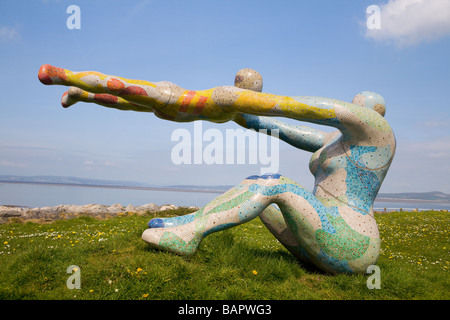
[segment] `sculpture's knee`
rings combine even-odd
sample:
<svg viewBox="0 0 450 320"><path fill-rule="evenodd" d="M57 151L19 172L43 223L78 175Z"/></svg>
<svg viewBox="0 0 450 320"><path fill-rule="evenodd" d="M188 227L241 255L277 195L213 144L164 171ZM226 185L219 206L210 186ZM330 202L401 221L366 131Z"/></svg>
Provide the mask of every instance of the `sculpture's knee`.
<svg viewBox="0 0 450 320"><path fill-rule="evenodd" d="M248 190L253 193L261 195L270 196L275 194L279 192L280 187L284 182L286 178L280 174L266 174L262 175L253 175L248 177L244 180L244 184L248 186Z"/></svg>

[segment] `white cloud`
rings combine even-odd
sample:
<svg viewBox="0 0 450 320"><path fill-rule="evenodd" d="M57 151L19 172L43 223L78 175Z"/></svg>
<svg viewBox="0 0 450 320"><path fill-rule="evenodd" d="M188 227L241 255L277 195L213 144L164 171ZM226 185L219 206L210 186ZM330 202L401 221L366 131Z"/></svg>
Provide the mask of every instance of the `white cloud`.
<svg viewBox="0 0 450 320"><path fill-rule="evenodd" d="M14 162L10 161L0 161L0 166L10 167L17 168L25 168L29 166L23 163Z"/></svg>
<svg viewBox="0 0 450 320"><path fill-rule="evenodd" d="M381 192L415 192L438 191L450 193L450 182L448 178L450 175L450 136L442 136L442 137L431 139L427 141L423 140L408 140L398 141L397 150L394 159L383 186L384 190L391 190Z"/></svg>
<svg viewBox="0 0 450 320"><path fill-rule="evenodd" d="M446 128L450 126L450 124L448 121L442 120L429 120L422 123L420 123L418 124L429 128Z"/></svg>
<svg viewBox="0 0 450 320"><path fill-rule="evenodd" d="M450 0L389 0L389 2L379 6L381 11L380 14L381 24L379 29L367 29L366 33L366 37L379 41L393 43L399 47L404 47L418 44L422 42L431 41L450 35Z"/></svg>
<svg viewBox="0 0 450 320"><path fill-rule="evenodd" d="M83 163L86 167L84 168L91 169L94 167L119 167L121 166L113 162L107 160L105 161L99 161L85 160L87 161L83 161Z"/></svg>
<svg viewBox="0 0 450 320"><path fill-rule="evenodd" d="M16 28L12 27L4 26L0 26L0 39L6 41L15 41L19 39L20 39L21 36L20 35Z"/></svg>
<svg viewBox="0 0 450 320"><path fill-rule="evenodd" d="M416 141L405 143L405 145L411 152L417 156L419 156L423 159L434 158L445 158L445 163L440 163L435 169L441 168L443 164L448 168L450 168L449 163L450 165L450 137L447 136L431 139L428 141Z"/></svg>

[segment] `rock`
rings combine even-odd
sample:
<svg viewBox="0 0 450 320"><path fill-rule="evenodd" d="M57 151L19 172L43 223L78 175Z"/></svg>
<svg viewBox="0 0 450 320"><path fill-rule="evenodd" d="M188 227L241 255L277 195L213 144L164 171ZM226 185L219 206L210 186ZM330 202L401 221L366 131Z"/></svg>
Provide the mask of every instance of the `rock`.
<svg viewBox="0 0 450 320"><path fill-rule="evenodd" d="M60 207L58 206L56 207L48 207L36 208L43 214L49 214L53 215L56 214L60 211Z"/></svg>
<svg viewBox="0 0 450 320"><path fill-rule="evenodd" d="M174 205L164 205L160 207L159 211L172 210L178 209L178 207Z"/></svg>
<svg viewBox="0 0 450 320"><path fill-rule="evenodd" d="M29 214L29 218L33 219L37 219L42 217L41 210L40 208L36 207L37 208L33 208L27 211L27 214Z"/></svg>
<svg viewBox="0 0 450 320"><path fill-rule="evenodd" d="M108 212L113 214L117 214L121 212L122 212L122 213L126 211L126 209L120 204L113 204L113 205L107 208Z"/></svg>
<svg viewBox="0 0 450 320"><path fill-rule="evenodd" d="M38 208L39 210L37 211L36 209L36 212L39 212L39 218L50 219L58 219L60 215L61 206L57 206L55 207L46 207Z"/></svg>
<svg viewBox="0 0 450 320"><path fill-rule="evenodd" d="M83 209L82 206L76 205L65 205L64 204L63 209L66 213L74 214L82 212Z"/></svg>
<svg viewBox="0 0 450 320"><path fill-rule="evenodd" d="M106 212L108 207L106 205L90 204L91 205L84 206L87 213L94 214L99 214L104 213Z"/></svg>
<svg viewBox="0 0 450 320"><path fill-rule="evenodd" d="M114 204L110 206L94 204L82 205L65 205L30 208L0 206L0 224L7 222L11 218L19 218L25 220L33 220L38 219L48 221L59 219L66 219L76 217L85 214L94 217L104 218L114 216L120 213L130 212L140 215L150 212L173 210L180 208L175 205L165 205L159 206L153 203L149 203L139 206L134 206L130 204L124 207L120 204ZM198 210L199 208L195 206L191 206L187 208L193 210Z"/></svg>
<svg viewBox="0 0 450 320"><path fill-rule="evenodd" d="M152 203L148 203L150 204L147 204L136 207L136 209L138 212L142 212L151 211L151 212L160 210L160 207L157 205Z"/></svg>
<svg viewBox="0 0 450 320"><path fill-rule="evenodd" d="M86 208L84 212L91 216L103 218L109 215L108 210L108 206L104 205L93 204L85 206Z"/></svg>
<svg viewBox="0 0 450 320"><path fill-rule="evenodd" d="M13 208L4 206L0 206L0 217L4 218L17 217L18 217L22 216L24 208Z"/></svg>

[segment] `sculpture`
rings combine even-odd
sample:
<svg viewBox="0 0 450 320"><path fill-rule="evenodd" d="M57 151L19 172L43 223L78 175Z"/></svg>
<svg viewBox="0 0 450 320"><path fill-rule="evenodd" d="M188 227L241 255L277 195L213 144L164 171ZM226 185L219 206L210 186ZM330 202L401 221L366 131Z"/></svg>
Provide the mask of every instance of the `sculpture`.
<svg viewBox="0 0 450 320"><path fill-rule="evenodd" d="M393 131L385 119L385 102L379 94L367 91L357 94L351 103L327 98L301 96L291 97L262 93L262 78L258 72L248 69L239 71L235 79L235 86L223 86L201 91L186 90L170 82L153 82L127 79L95 72L76 72L43 64L38 72L41 83L71 86L62 98L62 106L68 107L78 101L91 102L111 108L153 113L160 118L179 122L205 120L220 123L232 120L246 128L274 130L279 129L279 138L297 148L313 153L309 167L315 178L315 185L312 193L287 177L277 174L247 177L238 185L212 201L196 212L181 217L152 219L141 237L153 247L184 255L195 253L201 240L209 234L244 223L258 216L275 237L296 257L304 264L311 264L329 273L365 273L368 266L376 264L379 254L380 242L377 224L373 216L373 203L394 156L396 144ZM272 118L274 115L337 128L334 132L328 133L305 126L287 124Z"/></svg>

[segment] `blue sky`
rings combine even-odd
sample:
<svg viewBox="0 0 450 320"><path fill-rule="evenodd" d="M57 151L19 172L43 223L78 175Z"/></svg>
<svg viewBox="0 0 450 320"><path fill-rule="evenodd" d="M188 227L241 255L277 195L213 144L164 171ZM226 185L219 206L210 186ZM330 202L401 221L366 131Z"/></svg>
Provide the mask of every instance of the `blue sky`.
<svg viewBox="0 0 450 320"><path fill-rule="evenodd" d="M173 131L182 127L193 133L193 123L179 123L164 121L151 114L113 110L90 104L79 103L66 110L61 107L60 99L66 88L58 86L44 86L37 79L39 67L46 63L76 71L93 70L128 78L155 81L169 80L187 89L206 89L222 85L232 85L237 71L242 68L258 69L264 79L263 92L292 96L299 95L324 96L350 102L359 91L369 90L379 92L387 102L386 117L395 132L398 145L397 154L380 192L395 192L450 191L450 8L448 0L367 0L255 1L250 0L210 1L59 1L51 0L18 1L0 0L0 120L0 175L60 175L100 179L127 180L158 184L235 185L248 175L259 173L259 164L215 165L173 164L170 152L177 143L170 140ZM313 188L313 179L308 169L309 153L295 149L281 141L279 172L292 178L309 189ZM380 6L380 30L368 30L366 8L371 5ZM65 23L70 16L66 11L70 5L79 5L81 29L69 29ZM203 122L203 129L238 129L235 123L215 124Z"/></svg>

